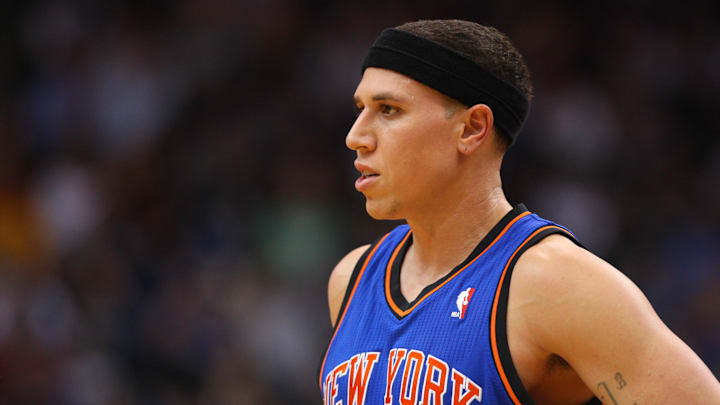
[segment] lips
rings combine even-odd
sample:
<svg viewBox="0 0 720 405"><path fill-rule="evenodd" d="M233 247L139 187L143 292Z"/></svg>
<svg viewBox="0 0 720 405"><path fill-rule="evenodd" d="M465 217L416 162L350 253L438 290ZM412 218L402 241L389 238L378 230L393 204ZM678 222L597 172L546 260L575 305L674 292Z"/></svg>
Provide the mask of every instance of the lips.
<svg viewBox="0 0 720 405"><path fill-rule="evenodd" d="M356 161L355 163L355 167L362 175L357 179L355 183L355 187L358 191L363 192L369 189L370 186L377 181L380 175L377 171L372 168L371 167Z"/></svg>

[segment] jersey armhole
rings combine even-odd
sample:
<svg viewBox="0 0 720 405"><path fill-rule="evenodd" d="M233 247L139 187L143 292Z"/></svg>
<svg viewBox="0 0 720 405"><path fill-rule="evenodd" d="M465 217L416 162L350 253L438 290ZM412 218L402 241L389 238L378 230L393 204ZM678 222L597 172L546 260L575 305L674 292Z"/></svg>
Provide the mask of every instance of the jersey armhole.
<svg viewBox="0 0 720 405"><path fill-rule="evenodd" d="M534 405L533 400L523 385L512 360L507 339L507 311L510 283L515 265L524 252L548 236L555 234L563 235L580 247L585 248L567 229L554 225L539 228L525 240L511 256L501 277L500 284L496 293L495 302L491 319L491 345L497 370L509 396L515 405ZM596 403L591 400L588 404Z"/></svg>
<svg viewBox="0 0 720 405"><path fill-rule="evenodd" d="M363 265L369 254L373 249L379 240L378 239L366 249L359 259L355 265L347 286L346 285L346 289L341 306L335 319L333 331L338 325L340 319L348 303L349 298L351 294L352 289L356 282L360 272L361 272Z"/></svg>

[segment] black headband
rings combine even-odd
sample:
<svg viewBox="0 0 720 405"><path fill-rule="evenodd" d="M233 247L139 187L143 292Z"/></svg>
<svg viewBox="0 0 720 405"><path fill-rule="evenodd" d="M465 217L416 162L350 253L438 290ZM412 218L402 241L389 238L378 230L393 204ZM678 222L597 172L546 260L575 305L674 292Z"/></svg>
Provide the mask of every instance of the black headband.
<svg viewBox="0 0 720 405"><path fill-rule="evenodd" d="M486 104L492 109L495 125L514 142L528 113L529 103L527 99L518 89L484 69L468 58L440 44L398 29L385 29L373 44L363 62L362 72L369 67L389 69L405 75L469 106L477 104Z"/></svg>

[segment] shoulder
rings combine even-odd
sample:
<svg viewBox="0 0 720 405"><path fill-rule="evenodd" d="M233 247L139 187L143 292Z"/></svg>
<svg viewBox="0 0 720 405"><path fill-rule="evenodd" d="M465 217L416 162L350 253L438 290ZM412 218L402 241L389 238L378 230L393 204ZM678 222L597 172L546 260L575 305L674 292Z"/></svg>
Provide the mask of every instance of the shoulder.
<svg viewBox="0 0 720 405"><path fill-rule="evenodd" d="M371 245L363 245L351 251L340 260L331 273L328 284L328 300L330 312L330 317L332 325L334 326L348 286L349 281L356 266L359 260Z"/></svg>
<svg viewBox="0 0 720 405"><path fill-rule="evenodd" d="M550 235L525 251L516 263L512 278L511 288L523 295L541 301L537 303L545 308L555 306L573 306L579 302L600 304L618 298L639 300L638 304L645 304L647 301L636 285L626 276L610 264L561 235Z"/></svg>
<svg viewBox="0 0 720 405"><path fill-rule="evenodd" d="M617 346L618 336L631 337L622 352L640 350L638 343L643 341L641 336L669 336L666 326L662 323L645 296L631 280L613 266L561 235L551 235L526 251L519 259L514 270L510 287L509 308L515 311L515 319L520 321L525 332L533 336L534 343L541 352L557 354L569 361L573 360L584 363L591 363L597 359L587 358L602 348Z"/></svg>
<svg viewBox="0 0 720 405"><path fill-rule="evenodd" d="M558 293L566 290L573 292L573 288L587 283L594 288L602 286L597 283L604 282L619 283L626 287L634 286L629 279L611 265L585 249L577 245L567 237L555 234L548 236L533 246L527 249L518 260L514 270L513 281L519 284L530 284L540 286L555 286L554 291L544 291L545 294ZM538 289L532 288L538 293L544 293Z"/></svg>
<svg viewBox="0 0 720 405"><path fill-rule="evenodd" d="M612 291L616 290L625 291L632 294L640 291L627 277L614 267L587 250L577 245L567 237L558 234L548 236L533 246L527 249L518 260L514 270L513 283L521 287L533 287L528 291L536 295L556 296L560 294L569 294L612 287ZM612 295L611 291L603 291L602 296ZM549 290L538 287L554 287Z"/></svg>

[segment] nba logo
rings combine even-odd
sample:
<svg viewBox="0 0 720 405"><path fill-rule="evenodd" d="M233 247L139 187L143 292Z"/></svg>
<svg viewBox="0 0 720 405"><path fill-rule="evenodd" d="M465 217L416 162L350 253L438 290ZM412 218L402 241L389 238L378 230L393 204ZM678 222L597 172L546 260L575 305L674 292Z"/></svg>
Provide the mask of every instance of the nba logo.
<svg viewBox="0 0 720 405"><path fill-rule="evenodd" d="M451 317L455 318L464 319L468 304L474 292L474 288L470 287L460 293L457 298L456 303L458 310L451 313Z"/></svg>

